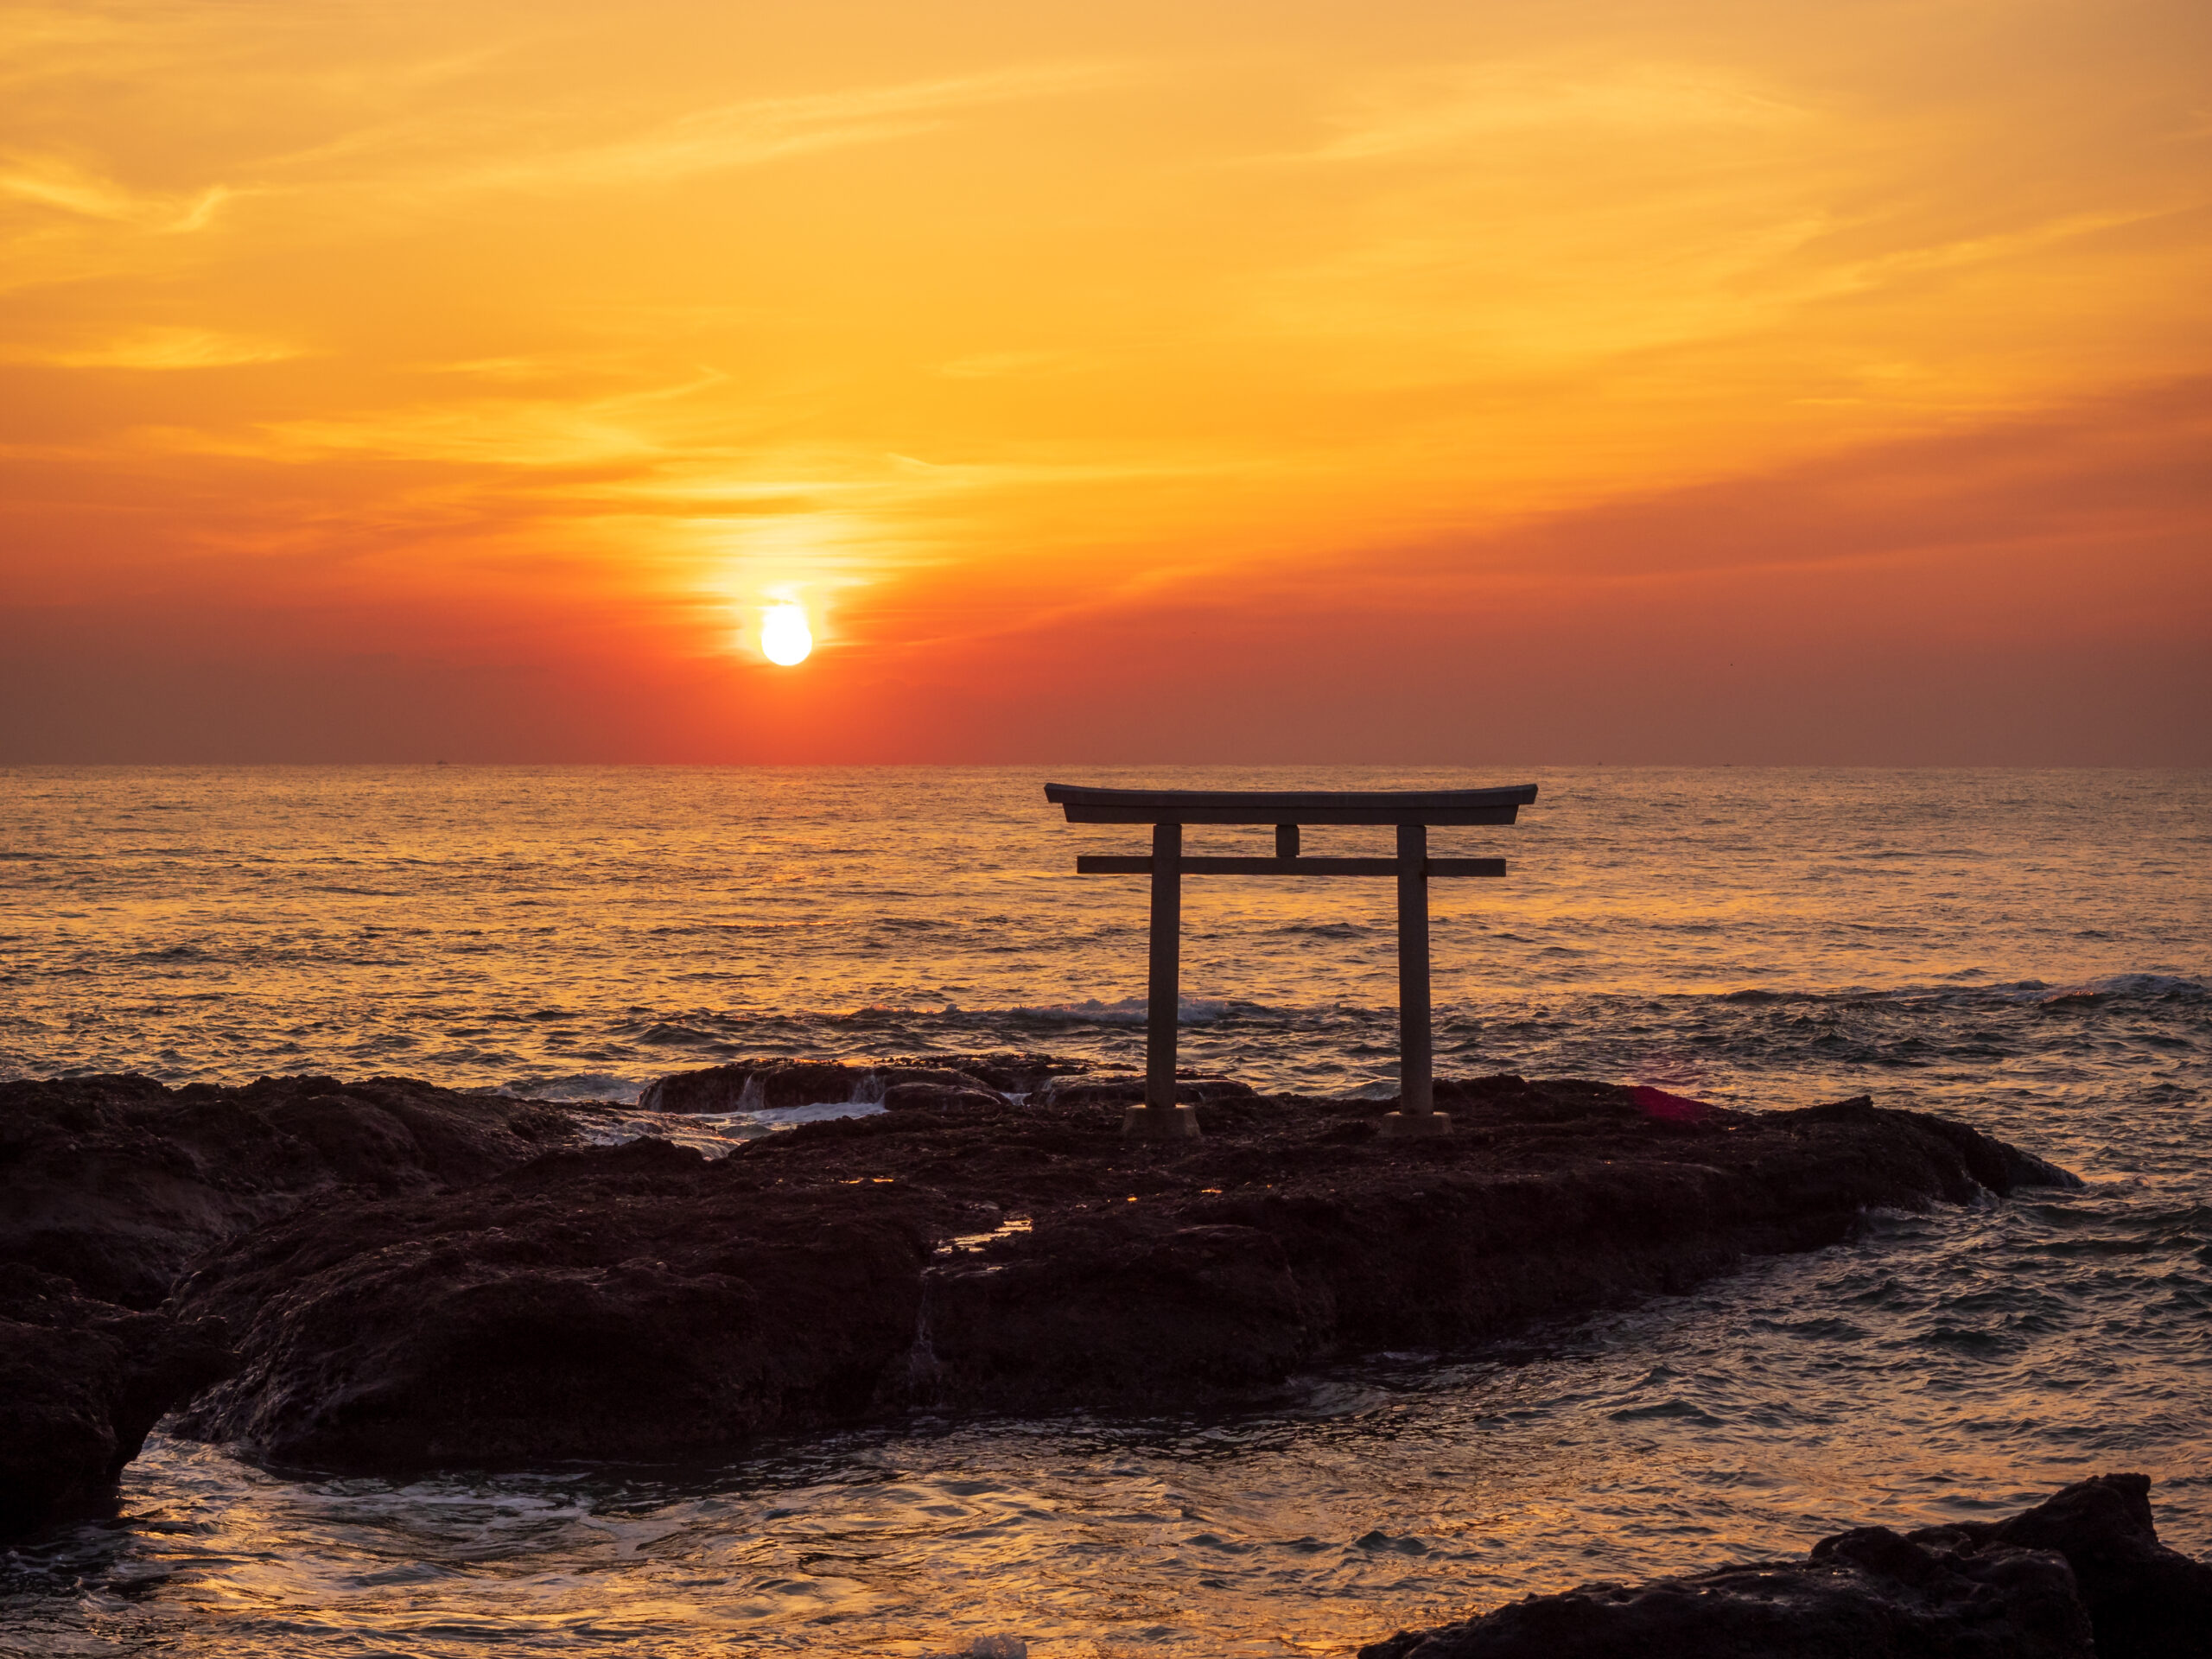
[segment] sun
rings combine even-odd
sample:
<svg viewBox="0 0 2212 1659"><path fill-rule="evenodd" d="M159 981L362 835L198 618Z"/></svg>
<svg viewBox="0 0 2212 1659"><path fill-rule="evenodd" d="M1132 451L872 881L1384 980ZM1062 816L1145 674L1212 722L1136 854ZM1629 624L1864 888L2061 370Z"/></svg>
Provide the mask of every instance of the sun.
<svg viewBox="0 0 2212 1659"><path fill-rule="evenodd" d="M769 661L782 666L793 666L804 661L810 655L814 641L804 611L798 605L787 603L772 606L765 610L760 646Z"/></svg>

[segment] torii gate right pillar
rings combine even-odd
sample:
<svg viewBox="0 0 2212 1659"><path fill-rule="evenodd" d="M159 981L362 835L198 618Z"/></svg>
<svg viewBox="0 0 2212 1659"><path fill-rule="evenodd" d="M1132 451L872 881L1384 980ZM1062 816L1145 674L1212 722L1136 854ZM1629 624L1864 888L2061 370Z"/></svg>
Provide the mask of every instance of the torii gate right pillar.
<svg viewBox="0 0 2212 1659"><path fill-rule="evenodd" d="M1427 827L1417 823L1396 825L1397 941L1400 1000L1401 1110L1385 1115L1382 1131L1387 1135L1418 1135L1449 1133L1449 1118L1433 1109L1433 1040L1427 875Z"/></svg>

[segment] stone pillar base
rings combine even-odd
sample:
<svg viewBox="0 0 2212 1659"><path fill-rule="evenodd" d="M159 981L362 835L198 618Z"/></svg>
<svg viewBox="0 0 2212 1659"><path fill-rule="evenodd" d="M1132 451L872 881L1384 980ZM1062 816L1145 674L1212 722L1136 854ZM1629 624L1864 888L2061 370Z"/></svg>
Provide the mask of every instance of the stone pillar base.
<svg viewBox="0 0 2212 1659"><path fill-rule="evenodd" d="M1194 1105L1179 1104L1166 1109L1135 1105L1125 1109L1122 1135L1127 1139L1170 1139L1198 1138L1201 1133Z"/></svg>
<svg viewBox="0 0 2212 1659"><path fill-rule="evenodd" d="M1385 1138L1417 1138L1448 1135L1452 1128L1450 1116L1443 1112L1408 1113L1394 1111L1382 1116L1380 1132Z"/></svg>

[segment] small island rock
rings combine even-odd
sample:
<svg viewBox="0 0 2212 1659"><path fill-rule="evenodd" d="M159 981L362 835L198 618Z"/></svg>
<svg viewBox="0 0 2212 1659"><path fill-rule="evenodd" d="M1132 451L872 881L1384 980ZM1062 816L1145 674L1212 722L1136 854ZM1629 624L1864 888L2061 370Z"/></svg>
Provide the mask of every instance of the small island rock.
<svg viewBox="0 0 2212 1659"><path fill-rule="evenodd" d="M1630 1587L1603 1583L1522 1600L1458 1624L1399 1635L1360 1649L1359 1659L1761 1659L1783 1654L1794 1659L2201 1659L2212 1647L2212 1568L2158 1544L2142 1474L2111 1474L2079 1483L2007 1522L1962 1523L1898 1534L1885 1527L1864 1527L1820 1541L1803 1561L1740 1564Z"/></svg>
<svg viewBox="0 0 2212 1659"><path fill-rule="evenodd" d="M1807 1111L1660 1118L1612 1085L1497 1078L1454 1086L1452 1136L1408 1143L1374 1134L1384 1103L1220 1093L1205 1104L1205 1137L1171 1145L1123 1141L1119 1103L1071 1090L1019 1109L979 1089L954 1109L904 1109L821 1121L749 1141L718 1162L658 1141L560 1151L461 1191L317 1205L211 1255L176 1295L178 1313L225 1318L238 1334L242 1367L187 1414L186 1429L277 1462L358 1471L549 1457L640 1457L736 1445L752 1434L880 1419L914 1408L1016 1411L1187 1406L1250 1398L1302 1369L1387 1348L1451 1349L1496 1337L1523 1321L1685 1288L1752 1254L1812 1249L1847 1236L1867 1208L1974 1201L2052 1172L1961 1126L1856 1102Z"/></svg>

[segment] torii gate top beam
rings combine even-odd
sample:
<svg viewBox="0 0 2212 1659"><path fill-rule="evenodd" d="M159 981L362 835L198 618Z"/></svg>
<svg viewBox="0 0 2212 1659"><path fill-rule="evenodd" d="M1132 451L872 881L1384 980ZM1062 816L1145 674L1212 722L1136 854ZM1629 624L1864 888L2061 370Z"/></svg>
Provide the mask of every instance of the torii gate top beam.
<svg viewBox="0 0 2212 1659"><path fill-rule="evenodd" d="M1382 791L1158 791L1113 789L1050 784L1045 785L1047 802L1063 806L1067 822L1100 823L1369 825L1416 823L1440 827L1508 824L1515 823L1518 806L1533 804L1539 790L1536 785L1465 790Z"/></svg>

